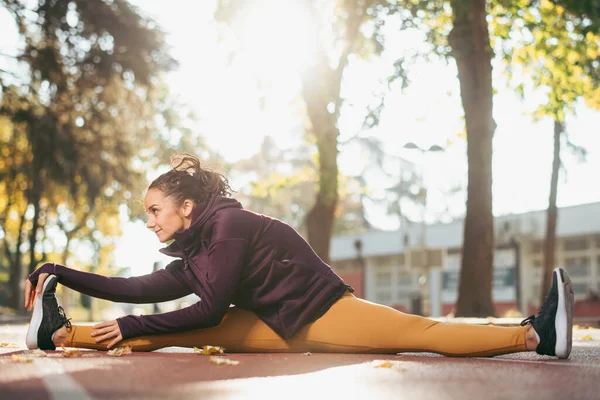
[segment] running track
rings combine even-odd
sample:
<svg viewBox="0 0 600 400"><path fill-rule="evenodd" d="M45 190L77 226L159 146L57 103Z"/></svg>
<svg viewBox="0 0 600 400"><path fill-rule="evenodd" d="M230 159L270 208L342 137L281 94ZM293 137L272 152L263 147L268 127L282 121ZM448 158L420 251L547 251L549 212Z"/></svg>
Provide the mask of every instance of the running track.
<svg viewBox="0 0 600 400"><path fill-rule="evenodd" d="M18 348L0 348L0 399L201 399L354 399L482 399L486 400L499 399L600 399L600 330L575 330L573 351L569 360L558 360L529 353L524 353L493 358L448 358L430 354L377 355L287 354L233 354L225 357L241 362L236 366L210 364L209 357L196 354L187 349L173 348L151 353L138 353L120 357L108 357L105 352L86 352L87 357L71 358L37 358L31 363L13 363L10 355L23 353L26 325L0 325L0 342L17 344ZM376 368L384 360L391 361L391 368Z"/></svg>

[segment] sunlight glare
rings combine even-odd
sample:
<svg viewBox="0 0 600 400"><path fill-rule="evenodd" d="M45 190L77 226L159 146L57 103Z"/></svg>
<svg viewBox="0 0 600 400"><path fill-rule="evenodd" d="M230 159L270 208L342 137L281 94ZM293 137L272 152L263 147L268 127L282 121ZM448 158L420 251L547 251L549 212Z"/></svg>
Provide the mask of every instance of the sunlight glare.
<svg viewBox="0 0 600 400"><path fill-rule="evenodd" d="M257 68L264 69L292 69L300 71L315 60L316 52L312 40L318 25L312 21L308 12L299 2L284 2L268 1L266 6L253 8L249 13L244 16L241 29L242 38L246 52Z"/></svg>

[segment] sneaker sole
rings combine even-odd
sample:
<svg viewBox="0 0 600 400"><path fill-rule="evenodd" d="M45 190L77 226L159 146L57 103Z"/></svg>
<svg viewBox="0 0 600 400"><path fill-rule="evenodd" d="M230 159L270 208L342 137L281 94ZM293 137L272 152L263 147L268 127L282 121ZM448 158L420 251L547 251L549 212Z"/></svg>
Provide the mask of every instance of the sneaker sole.
<svg viewBox="0 0 600 400"><path fill-rule="evenodd" d="M558 293L558 301L557 312L555 318L555 326L556 338L555 353L558 358L565 359L569 357L572 346L572 327L573 315L574 299L571 281L566 272L561 268L554 269L554 277L557 281Z"/></svg>
<svg viewBox="0 0 600 400"><path fill-rule="evenodd" d="M36 296L34 303L32 316L26 337L26 344L27 348L31 350L39 348L38 344L37 337L40 326L43 319L43 296L45 292L47 287L53 280L58 278L54 275L49 275L45 281L41 293Z"/></svg>

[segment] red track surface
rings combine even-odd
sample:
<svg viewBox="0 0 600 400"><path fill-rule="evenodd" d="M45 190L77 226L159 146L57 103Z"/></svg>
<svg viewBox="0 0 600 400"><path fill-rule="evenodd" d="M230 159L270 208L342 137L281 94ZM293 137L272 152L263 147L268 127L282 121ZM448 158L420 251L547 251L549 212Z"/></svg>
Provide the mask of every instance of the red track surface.
<svg viewBox="0 0 600 400"><path fill-rule="evenodd" d="M231 354L225 356L241 363L234 366L211 364L208 356L194 354L187 349L173 348L151 353L136 353L120 357L108 357L105 352L85 352L90 355L82 358L36 358L33 363L20 364L10 361L10 355L22 353L26 325L0 325L0 342L16 343L20 348L0 348L0 399L82 399L165 399L208 398L227 399L240 398L281 399L332 398L355 399L523 399L600 399L600 330L575 330L573 351L569 360L559 360L530 353L522 353L493 358L450 358L429 354L405 354L396 356L328 354ZM377 368L378 360L392 360L392 368Z"/></svg>

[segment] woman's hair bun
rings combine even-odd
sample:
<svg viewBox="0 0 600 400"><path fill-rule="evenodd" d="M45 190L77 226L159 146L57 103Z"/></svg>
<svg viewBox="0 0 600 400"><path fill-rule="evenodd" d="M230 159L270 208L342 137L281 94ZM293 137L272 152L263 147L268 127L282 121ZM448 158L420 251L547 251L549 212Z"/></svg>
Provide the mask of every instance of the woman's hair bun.
<svg viewBox="0 0 600 400"><path fill-rule="evenodd" d="M190 154L186 153L176 153L171 156L170 161L170 168L174 171L187 172L191 177L198 178L199 171L201 170L200 162L198 158Z"/></svg>

